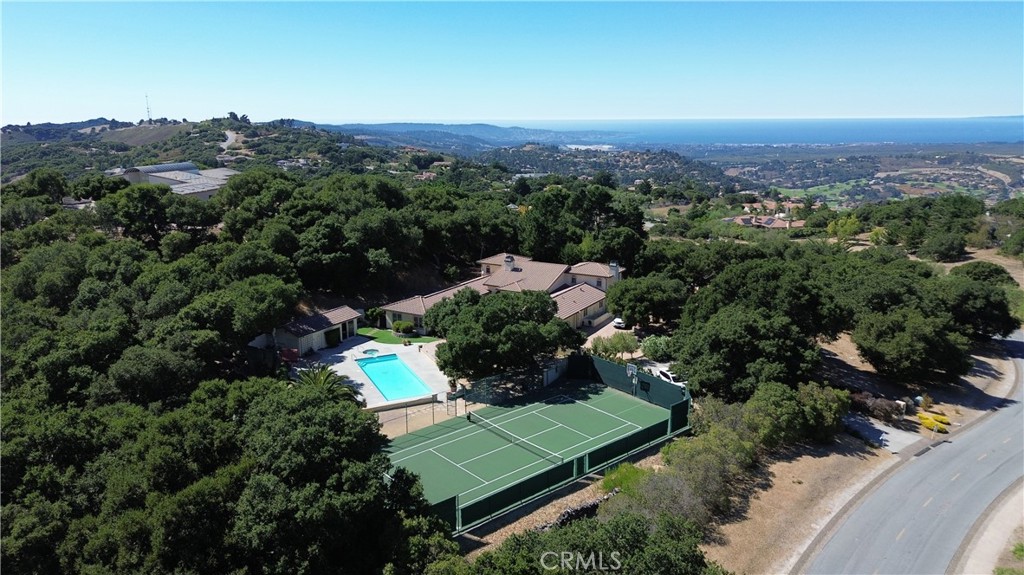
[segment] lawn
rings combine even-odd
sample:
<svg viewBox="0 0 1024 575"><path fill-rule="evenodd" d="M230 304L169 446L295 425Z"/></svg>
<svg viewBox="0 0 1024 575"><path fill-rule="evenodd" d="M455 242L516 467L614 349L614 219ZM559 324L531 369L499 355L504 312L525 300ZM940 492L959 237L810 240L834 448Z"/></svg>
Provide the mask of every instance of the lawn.
<svg viewBox="0 0 1024 575"><path fill-rule="evenodd" d="M407 341L414 343L429 343L437 340L439 338L422 336L406 337L400 337L391 331L370 327L364 327L357 330L358 334L371 339L382 344L389 344L400 345Z"/></svg>

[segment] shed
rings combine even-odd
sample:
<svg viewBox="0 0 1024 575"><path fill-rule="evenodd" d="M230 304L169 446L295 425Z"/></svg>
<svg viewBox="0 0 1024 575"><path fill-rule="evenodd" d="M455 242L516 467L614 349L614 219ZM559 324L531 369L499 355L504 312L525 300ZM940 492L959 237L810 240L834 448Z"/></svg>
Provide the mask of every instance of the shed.
<svg viewBox="0 0 1024 575"><path fill-rule="evenodd" d="M278 347L298 349L300 354L337 346L344 340L357 334L357 321L363 314L347 305L297 318L275 331L274 337Z"/></svg>

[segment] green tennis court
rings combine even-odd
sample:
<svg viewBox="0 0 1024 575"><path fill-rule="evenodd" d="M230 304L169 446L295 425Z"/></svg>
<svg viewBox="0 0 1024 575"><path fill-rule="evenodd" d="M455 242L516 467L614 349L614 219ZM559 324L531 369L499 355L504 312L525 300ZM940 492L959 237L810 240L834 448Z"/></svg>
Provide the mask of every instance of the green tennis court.
<svg viewBox="0 0 1024 575"><path fill-rule="evenodd" d="M472 413L473 422L462 416L395 439L389 448L392 465L407 468L420 476L426 497L432 504L458 497L458 507L466 507L555 467L567 467L567 478L577 477L590 470L582 457L633 435L643 438L669 436L670 411L616 390L602 386L590 386L584 389L559 389L550 397L514 407L486 407Z"/></svg>

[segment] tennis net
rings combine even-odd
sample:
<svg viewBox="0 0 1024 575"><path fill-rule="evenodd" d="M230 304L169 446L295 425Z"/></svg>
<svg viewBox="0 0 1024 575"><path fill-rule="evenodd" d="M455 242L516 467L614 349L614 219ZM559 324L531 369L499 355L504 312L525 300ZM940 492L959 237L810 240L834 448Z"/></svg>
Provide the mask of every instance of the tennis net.
<svg viewBox="0 0 1024 575"><path fill-rule="evenodd" d="M505 430L495 423L491 422L474 412L470 412L466 415L469 420L502 437L511 443L522 447L545 459L554 463L564 463L564 458L553 452L537 445L526 439Z"/></svg>

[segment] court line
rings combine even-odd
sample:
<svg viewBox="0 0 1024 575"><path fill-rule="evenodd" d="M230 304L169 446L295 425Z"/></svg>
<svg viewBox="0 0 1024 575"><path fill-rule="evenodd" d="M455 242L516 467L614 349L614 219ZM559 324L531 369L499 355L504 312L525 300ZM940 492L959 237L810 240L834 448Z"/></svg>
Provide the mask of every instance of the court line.
<svg viewBox="0 0 1024 575"><path fill-rule="evenodd" d="M547 461L546 459L542 459L526 466L502 475L483 484L461 493L460 497L475 490L486 486L497 481L540 463ZM592 437L586 441L581 442L557 452L561 456L562 451L568 451L599 437L612 433L627 426L623 425L599 435ZM460 501L460 507L464 507L510 486L513 484L508 484L488 492L481 496L464 503ZM601 447L606 444L602 444L595 447ZM616 438L614 441L621 438Z"/></svg>
<svg viewBox="0 0 1024 575"><path fill-rule="evenodd" d="M589 408L604 414L608 416L633 426L639 429L643 428L641 426L629 421L603 410L593 406L588 403L584 402L578 402Z"/></svg>
<svg viewBox="0 0 1024 575"><path fill-rule="evenodd" d="M591 437L587 434L579 431L572 427L559 422L548 417L542 414L537 413L538 416L548 420L553 423L558 427L561 427L585 437Z"/></svg>
<svg viewBox="0 0 1024 575"><path fill-rule="evenodd" d="M484 479L464 468L463 468L461 464L455 462L432 449L430 449L431 452L459 468L471 475L480 481L485 481Z"/></svg>
<svg viewBox="0 0 1024 575"><path fill-rule="evenodd" d="M493 450L481 454L467 460L463 460L462 463L466 464L472 461L491 455L509 447L519 445L519 442L508 442L507 444ZM555 428L550 428L531 435L522 437L522 439L527 440L550 431ZM557 455L561 458L561 453L557 452L551 451L552 454ZM522 449L529 451L524 448Z"/></svg>
<svg viewBox="0 0 1024 575"><path fill-rule="evenodd" d="M484 431L483 429L465 433L465 430L473 428L467 427L463 427L438 437L429 439L419 444L414 445L390 454L392 464L408 459L410 457L400 457L396 460L395 456L415 449L417 452L429 450L444 446ZM518 419L551 407L545 405L537 409L527 411L527 407L519 408L504 415L511 415L516 414L516 416L501 420L500 423L504 423ZM459 435L463 436L453 440L425 448L424 447L432 442L446 438L453 435ZM495 422L495 420L488 418L488 421Z"/></svg>

